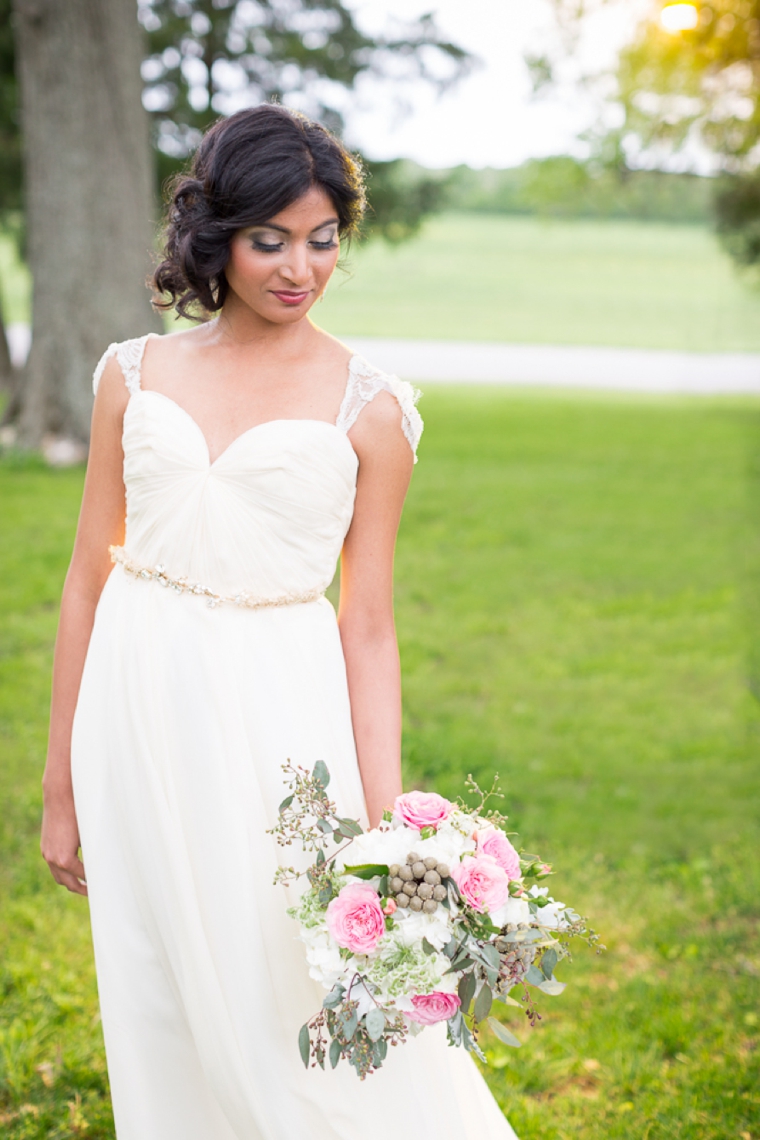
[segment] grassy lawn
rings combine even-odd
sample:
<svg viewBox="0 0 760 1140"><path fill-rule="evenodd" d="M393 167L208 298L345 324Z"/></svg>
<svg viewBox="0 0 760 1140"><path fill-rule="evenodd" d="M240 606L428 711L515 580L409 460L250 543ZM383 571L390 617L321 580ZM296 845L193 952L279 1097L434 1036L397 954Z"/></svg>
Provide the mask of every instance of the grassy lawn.
<svg viewBox="0 0 760 1140"><path fill-rule="evenodd" d="M710 232L700 227L637 222L543 221L539 219L461 214L431 219L419 238L394 249L379 241L354 251L349 258L350 279L335 278L319 311L319 323L339 334L559 344L603 345L705 351L760 351L760 294L742 283Z"/></svg>
<svg viewBox="0 0 760 1140"><path fill-rule="evenodd" d="M697 226L638 222L570 221L464 214L433 218L418 238L395 249L380 241L354 248L347 260L348 275L337 274L318 313L319 324L339 335L499 341L522 343L599 345L704 351L760 351L760 291L741 279L709 230ZM0 235L0 296L7 321L28 321L30 282L9 240Z"/></svg>
<svg viewBox="0 0 760 1140"><path fill-rule="evenodd" d="M562 998L542 1000L543 1024L532 1031L509 1011L524 1048L513 1052L490 1038L488 1080L522 1140L745 1140L760 1138L760 876L757 865L757 723L747 687L747 617L757 606L746 584L757 558L758 486L748 460L760 451L760 404L753 401L562 396L478 388L431 390L421 405L427 426L404 520L397 561L397 608L405 682L406 781L456 794L467 771L484 780L500 772L512 823L527 843L560 867L552 889L591 916L609 950L601 958L580 949L561 975L571 983ZM53 885L37 854L38 783L43 760L49 667L58 598L76 518L82 473L7 462L0 469L0 708L2 740L0 871L3 887L0 940L3 999L0 1033L0 1134L11 1140L112 1137L85 906Z"/></svg>

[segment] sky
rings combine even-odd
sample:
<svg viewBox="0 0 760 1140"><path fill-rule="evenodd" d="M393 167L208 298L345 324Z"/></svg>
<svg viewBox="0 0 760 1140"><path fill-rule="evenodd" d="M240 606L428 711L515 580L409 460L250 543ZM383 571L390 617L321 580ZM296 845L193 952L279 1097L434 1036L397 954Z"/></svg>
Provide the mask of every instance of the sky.
<svg viewBox="0 0 760 1140"><path fill-rule="evenodd" d="M585 153L577 135L594 121L598 108L570 81L559 95L532 99L529 74L523 58L526 51L540 53L551 45L556 33L547 0L347 0L362 25L376 31L386 28L389 16L408 19L432 10L442 33L480 58L481 64L453 90L438 96L428 85L419 82L402 88L410 110L401 115L395 85L364 79L346 109L347 140L377 160L401 156L411 158L428 167L449 167L463 162L475 167L509 167L529 158L561 153ZM581 65L591 69L613 66L618 49L630 37L646 0L608 0L587 24L580 50Z"/></svg>

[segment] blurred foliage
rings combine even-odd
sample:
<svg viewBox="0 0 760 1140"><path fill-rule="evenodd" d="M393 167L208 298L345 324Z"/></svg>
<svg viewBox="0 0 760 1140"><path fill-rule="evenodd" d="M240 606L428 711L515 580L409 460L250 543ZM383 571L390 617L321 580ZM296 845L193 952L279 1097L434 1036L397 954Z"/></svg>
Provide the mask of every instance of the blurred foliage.
<svg viewBox="0 0 760 1140"><path fill-rule="evenodd" d="M717 229L723 244L737 263L742 266L760 266L760 171L753 174L740 176L725 183L715 198Z"/></svg>
<svg viewBox="0 0 760 1140"><path fill-rule="evenodd" d="M396 26L395 34L373 37L359 30L354 13L340 0L294 0L286 5L277 0L159 0L138 0L138 14L147 34L148 53L142 69L146 85L144 101L156 120L158 147L170 155L185 156L211 122L239 106L272 99L294 101L300 108L338 132L342 126L341 106L346 89L352 89L360 76L368 74L397 81L422 78L442 88L457 80L471 63L469 53L441 36L431 14Z"/></svg>
<svg viewBox="0 0 760 1140"><path fill-rule="evenodd" d="M711 0L711 4L696 2L697 27L674 33L665 31L656 13L641 25L633 42L621 53L618 72L619 94L626 116L621 133L635 136L643 148L664 147L668 152L682 147L687 141L698 141L714 152L721 167L738 172L757 165L756 147L760 141L760 0Z"/></svg>
<svg viewBox="0 0 760 1140"><path fill-rule="evenodd" d="M631 171L623 175L600 164L584 162L569 156L551 156L544 159L533 159L515 168L473 170L466 166L458 166L446 174L444 197L447 208L472 212L568 217L634 218L680 222L703 223L709 219L712 181L695 175L666 173L658 171Z"/></svg>
<svg viewBox="0 0 760 1140"><path fill-rule="evenodd" d="M169 177L182 167L206 128L220 115L256 101L287 101L340 134L343 124L341 107L361 76L369 75L401 82L422 78L441 90L456 81L469 68L472 59L463 49L441 36L431 15L394 25L387 35L371 36L359 29L353 12L339 0L298 0L286 6L276 0L264 0L254 5L244 0L139 0L139 15L147 34L148 54L142 67L146 86L144 100L154 121L159 184L163 187ZM364 233L380 233L393 243L416 233L424 216L439 206L440 194L436 180L412 176L402 161L368 163L371 212Z"/></svg>
<svg viewBox="0 0 760 1140"><path fill-rule="evenodd" d="M697 0L689 4L669 4L654 0L648 14L618 58L613 95L604 97L622 110L621 120L614 128L606 124L588 134L598 161L625 177L634 166L667 169L675 156L687 149L712 153L714 169L726 175L711 204L717 228L726 249L740 265L760 264L760 197L756 175L760 158L760 0ZM546 55L527 59L536 91L557 82L558 60L574 52L586 16L604 6L606 0L552 0L561 47ZM672 15L693 16L694 27L667 31L668 20L662 11L670 9ZM605 77L599 74L585 77L587 84Z"/></svg>

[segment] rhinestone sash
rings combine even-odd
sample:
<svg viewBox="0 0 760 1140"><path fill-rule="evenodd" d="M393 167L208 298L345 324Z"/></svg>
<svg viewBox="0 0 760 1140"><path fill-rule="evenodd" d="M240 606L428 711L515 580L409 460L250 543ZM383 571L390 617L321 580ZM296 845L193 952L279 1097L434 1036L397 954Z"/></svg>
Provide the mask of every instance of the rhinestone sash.
<svg viewBox="0 0 760 1140"><path fill-rule="evenodd" d="M158 564L153 567L143 566L133 561L123 547L111 545L109 551L112 562L120 565L126 574L136 579L156 582L181 594L187 593L206 598L208 607L215 608L222 605L229 605L241 608L256 609L285 606L306 603L317 600L324 595L326 587L318 587L302 593L290 593L267 597L257 596L242 592L235 595L220 595L205 585L190 581L187 577L173 578L167 574L164 565Z"/></svg>

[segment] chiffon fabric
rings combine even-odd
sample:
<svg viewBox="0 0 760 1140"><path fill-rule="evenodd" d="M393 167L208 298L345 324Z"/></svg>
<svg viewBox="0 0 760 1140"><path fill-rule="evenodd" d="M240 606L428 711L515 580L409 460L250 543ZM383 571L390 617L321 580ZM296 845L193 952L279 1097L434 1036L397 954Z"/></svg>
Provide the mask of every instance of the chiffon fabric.
<svg viewBox="0 0 760 1140"><path fill-rule="evenodd" d="M422 427L410 387L353 357L339 422L276 419L244 433L212 464L201 429L176 402L140 387L140 365L147 337L112 346L131 394L123 422L127 521L123 558L184 586L180 589L114 567L99 601L74 722L71 769L87 879L103 1025L118 1140L388 1140L515 1140L510 1128L469 1055L447 1046L442 1025L391 1051L384 1068L361 1082L345 1062L335 1070L304 1069L297 1046L298 1029L321 1005L323 990L310 979L285 888L271 883L277 863L292 860L268 835L284 793L281 765L288 760L309 767L322 758L332 772L331 794L343 815L367 820L355 750L343 655L334 610L324 596L352 516L359 462L346 432L377 391L390 391L401 405L403 430L414 449ZM215 606L191 587L203 587L225 601Z"/></svg>

